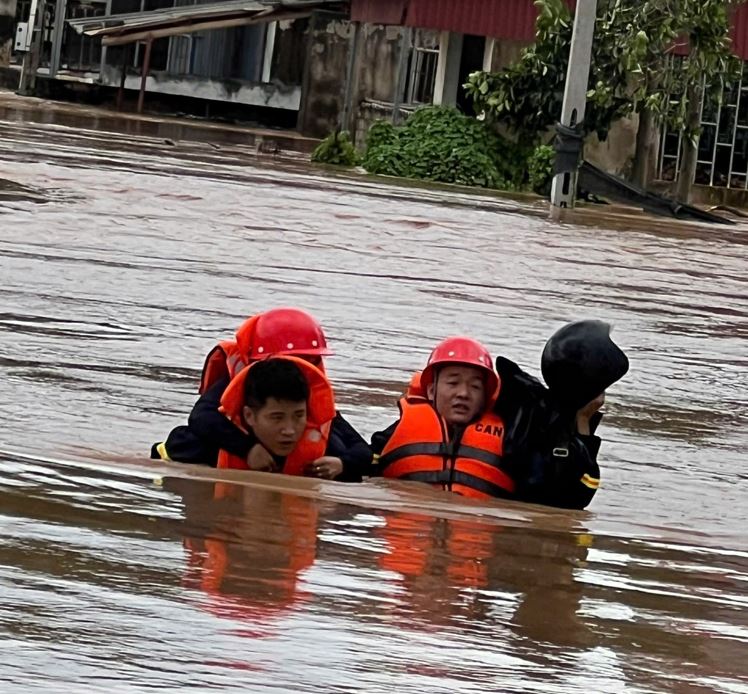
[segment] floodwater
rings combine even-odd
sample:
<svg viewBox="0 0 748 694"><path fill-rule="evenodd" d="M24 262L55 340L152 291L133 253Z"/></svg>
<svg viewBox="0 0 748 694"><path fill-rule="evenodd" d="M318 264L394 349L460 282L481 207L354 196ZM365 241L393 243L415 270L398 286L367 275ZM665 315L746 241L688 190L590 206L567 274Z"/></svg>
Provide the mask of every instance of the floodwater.
<svg viewBox="0 0 748 694"><path fill-rule="evenodd" d="M291 158L263 156L232 138L193 142L76 112L74 120L0 105L0 422L0 692L136 692L157 691L434 693L533 692L748 692L748 475L746 227L714 229L589 211L554 224L540 205L327 174ZM393 421L397 394L438 338L466 332L537 373L542 343L563 322L585 316L606 319L631 358L631 373L609 393L601 456L603 485L588 512L569 512L504 502L474 504L412 484L341 484L149 463L148 446L184 419L194 399L201 359L217 337L229 336L245 316L274 305L301 305L320 317L337 355L328 361L342 410L367 435Z"/></svg>

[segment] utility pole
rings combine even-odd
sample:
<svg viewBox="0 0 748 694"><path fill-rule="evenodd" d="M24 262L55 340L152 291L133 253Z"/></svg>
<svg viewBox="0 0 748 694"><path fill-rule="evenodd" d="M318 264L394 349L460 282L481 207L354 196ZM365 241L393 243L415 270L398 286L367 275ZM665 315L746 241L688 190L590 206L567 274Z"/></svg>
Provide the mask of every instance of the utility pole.
<svg viewBox="0 0 748 694"><path fill-rule="evenodd" d="M39 65L44 13L44 0L40 4L38 0L31 0L28 31L29 43L23 58L18 94L25 96L33 95L36 85L37 72Z"/></svg>
<svg viewBox="0 0 748 694"><path fill-rule="evenodd" d="M398 126L400 119L400 112L407 80L407 76L408 60L411 52L413 31L410 27L401 27L401 34L396 77L393 97L392 116L392 121L393 125Z"/></svg>
<svg viewBox="0 0 748 694"><path fill-rule="evenodd" d="M354 93L358 81L355 76L358 67L361 32L361 22L353 22L351 26L351 33L349 41L346 71L343 99L342 113L340 117L340 127L342 131L348 131L355 136L355 128L353 114L353 103Z"/></svg>
<svg viewBox="0 0 748 694"><path fill-rule="evenodd" d="M64 32L67 7L67 0L56 0L55 9L55 17L53 39L51 53L49 76L55 78L60 68L62 45L62 41Z"/></svg>
<svg viewBox="0 0 748 694"><path fill-rule="evenodd" d="M584 121L597 8L597 0L577 0L574 24L561 118L561 136L568 135L570 129L575 129ZM577 152L576 163L571 169L556 174L553 180L551 194L551 205L558 207L574 207L577 184L578 156ZM559 167L561 148L557 145L557 171Z"/></svg>

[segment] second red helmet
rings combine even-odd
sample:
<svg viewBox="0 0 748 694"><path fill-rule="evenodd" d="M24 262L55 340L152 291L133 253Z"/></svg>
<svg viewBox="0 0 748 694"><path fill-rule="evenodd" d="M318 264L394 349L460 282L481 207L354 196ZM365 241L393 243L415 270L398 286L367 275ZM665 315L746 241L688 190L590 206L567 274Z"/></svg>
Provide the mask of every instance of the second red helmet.
<svg viewBox="0 0 748 694"><path fill-rule="evenodd" d="M443 340L432 352L426 366L421 374L421 385L424 390L433 382L435 369L440 365L455 364L477 367L485 372L487 388L487 394L488 398L494 398L498 395L499 379L493 367L493 362L490 354L486 347L479 342L471 338L462 336L455 336Z"/></svg>
<svg viewBox="0 0 748 694"><path fill-rule="evenodd" d="M300 309L283 307L269 310L257 316L253 328L249 357L252 361L276 354L286 354L302 356L328 356L333 353L328 349L325 335L319 323L308 313Z"/></svg>

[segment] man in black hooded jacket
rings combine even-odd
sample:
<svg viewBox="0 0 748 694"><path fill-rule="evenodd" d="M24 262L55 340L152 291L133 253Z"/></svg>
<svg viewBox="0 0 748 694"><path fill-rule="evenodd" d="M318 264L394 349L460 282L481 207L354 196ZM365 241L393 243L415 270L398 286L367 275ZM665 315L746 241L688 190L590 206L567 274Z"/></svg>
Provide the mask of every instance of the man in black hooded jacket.
<svg viewBox="0 0 748 694"><path fill-rule="evenodd" d="M605 390L625 375L629 366L627 357L610 338L610 325L599 321L587 320L568 324L555 333L546 344L541 360L541 368L547 387L506 358L498 357L495 366L503 384L495 408L505 423L504 456L507 466L515 470L518 500L565 508L583 509L589 504L599 485L600 474L597 459L601 441L595 432L603 416L599 411L604 402Z"/></svg>

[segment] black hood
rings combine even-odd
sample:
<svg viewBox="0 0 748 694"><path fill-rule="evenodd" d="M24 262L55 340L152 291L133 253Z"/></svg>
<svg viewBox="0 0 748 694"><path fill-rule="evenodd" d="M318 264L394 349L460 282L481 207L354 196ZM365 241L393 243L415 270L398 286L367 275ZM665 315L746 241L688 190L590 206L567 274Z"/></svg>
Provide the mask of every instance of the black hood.
<svg viewBox="0 0 748 694"><path fill-rule="evenodd" d="M554 398L566 407L577 410L592 400L625 375L629 368L629 361L625 354L610 338L611 325L595 320L584 320L568 324L560 329L546 343L541 359L541 370L545 381Z"/></svg>

